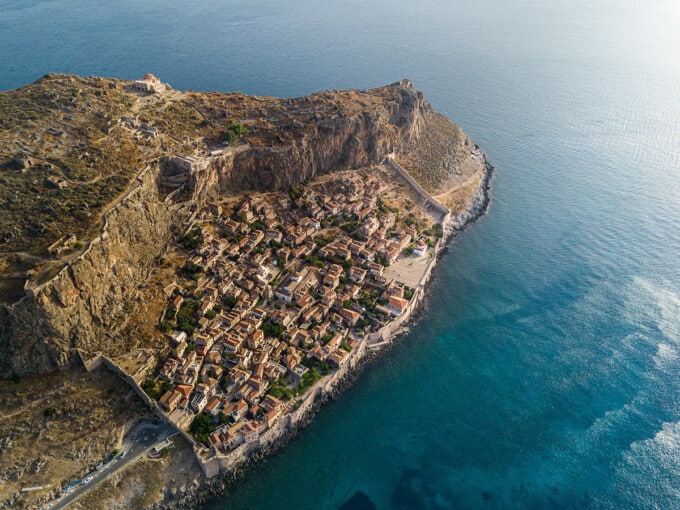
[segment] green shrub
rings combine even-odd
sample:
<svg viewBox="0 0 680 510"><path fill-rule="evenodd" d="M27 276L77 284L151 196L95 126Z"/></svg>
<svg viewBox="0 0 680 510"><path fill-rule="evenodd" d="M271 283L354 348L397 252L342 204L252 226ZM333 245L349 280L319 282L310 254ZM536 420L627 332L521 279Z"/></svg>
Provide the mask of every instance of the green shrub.
<svg viewBox="0 0 680 510"><path fill-rule="evenodd" d="M283 336L284 330L283 326L279 324L273 324L267 323L263 324L261 328L265 334L265 335L273 337L280 339Z"/></svg>
<svg viewBox="0 0 680 510"><path fill-rule="evenodd" d="M199 247L203 242L203 238L202 233L200 228L195 228L186 234L178 239L178 243L188 251L191 251Z"/></svg>
<svg viewBox="0 0 680 510"><path fill-rule="evenodd" d="M233 309L237 302L236 298L232 296L228 296L223 299L223 303L226 308L230 310Z"/></svg>
<svg viewBox="0 0 680 510"><path fill-rule="evenodd" d="M289 400L293 397L291 390L280 381L274 381L266 393L278 399Z"/></svg>
<svg viewBox="0 0 680 510"><path fill-rule="evenodd" d="M241 124L239 123L235 123L230 126L229 130L233 132L238 136L240 137L248 134L249 132L247 128Z"/></svg>
<svg viewBox="0 0 680 510"><path fill-rule="evenodd" d="M214 425L210 416L206 414L200 414L195 416L190 426L190 431L198 441L206 445L207 445L210 434L216 430L215 425Z"/></svg>
<svg viewBox="0 0 680 510"><path fill-rule="evenodd" d="M223 134L223 140L229 144L233 144L240 138L245 135L249 133L248 129L240 123L233 123Z"/></svg>
<svg viewBox="0 0 680 510"><path fill-rule="evenodd" d="M204 272L204 268L201 266L190 261L187 261L184 265L182 269L183 271L189 275L195 275L200 274Z"/></svg>
<svg viewBox="0 0 680 510"><path fill-rule="evenodd" d="M224 141L230 145L236 142L238 139L237 135L232 131L230 130L226 130L223 135Z"/></svg>

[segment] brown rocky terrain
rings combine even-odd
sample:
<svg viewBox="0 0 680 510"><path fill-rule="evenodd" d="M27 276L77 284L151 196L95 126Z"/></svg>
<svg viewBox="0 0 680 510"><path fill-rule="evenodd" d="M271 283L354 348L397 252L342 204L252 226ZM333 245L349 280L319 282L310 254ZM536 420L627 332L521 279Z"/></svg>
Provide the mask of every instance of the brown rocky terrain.
<svg viewBox="0 0 680 510"><path fill-rule="evenodd" d="M147 281L157 270L157 259L207 198L249 191L283 189L338 169L358 168L378 163L392 152L425 188L436 192L464 182L471 171L483 168L483 163L471 160L472 143L457 127L435 112L408 80L365 91L327 91L292 100L231 94L168 91L149 95L132 91L129 81L61 75L49 75L19 90L0 93L0 180L0 200L13 212L0 220L0 373L6 376L42 373L70 367L76 360L75 348L87 353L121 354L130 348L129 338L120 334L130 328L130 319L146 301ZM208 165L176 193L161 185L171 157L177 155L207 158ZM248 133L214 157L209 152L223 148L225 133L234 123L245 127ZM146 138L120 120L131 117L158 130L159 136ZM76 235L57 255L47 252L47 247L68 232ZM55 187L52 177L66 181L63 188Z"/></svg>
<svg viewBox="0 0 680 510"><path fill-rule="evenodd" d="M139 510L147 508L167 508L169 504L196 490L202 481L202 476L190 446L186 442L176 441L175 446L170 450L167 457L156 459L145 458L110 477L73 504L73 508L82 510L105 508L111 510Z"/></svg>
<svg viewBox="0 0 680 510"><path fill-rule="evenodd" d="M101 368L90 373L82 369L26 378L19 381L0 381L0 489L0 508L17 508L37 498L57 494L63 484L90 471L110 452L117 447L124 433L135 421L150 413L130 388L108 370ZM39 486L46 489L22 493L19 489Z"/></svg>

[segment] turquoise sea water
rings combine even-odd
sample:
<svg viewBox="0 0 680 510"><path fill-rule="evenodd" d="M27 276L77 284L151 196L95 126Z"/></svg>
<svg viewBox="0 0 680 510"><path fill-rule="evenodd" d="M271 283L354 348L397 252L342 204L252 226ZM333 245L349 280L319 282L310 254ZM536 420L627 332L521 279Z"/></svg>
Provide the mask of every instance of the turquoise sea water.
<svg viewBox="0 0 680 510"><path fill-rule="evenodd" d="M206 509L337 509L360 492L345 508L366 508L367 498L379 509L515 508L680 509L680 29L680 6L675 0L505 1L500 0L346 1L193 1L101 2L0 0L0 89L14 88L51 71L135 78L151 71L178 88L294 96L325 88L370 87L410 77L435 107L464 127L497 167L490 213L458 239L440 265L425 317L393 350L363 372L352 389L322 410L313 423L281 452L247 471L243 480Z"/></svg>

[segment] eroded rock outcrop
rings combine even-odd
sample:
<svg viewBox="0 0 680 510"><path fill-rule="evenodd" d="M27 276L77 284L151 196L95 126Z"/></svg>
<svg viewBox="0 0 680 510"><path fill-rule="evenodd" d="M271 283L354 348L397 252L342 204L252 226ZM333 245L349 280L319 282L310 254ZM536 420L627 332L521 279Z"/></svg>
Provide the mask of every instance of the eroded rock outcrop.
<svg viewBox="0 0 680 510"><path fill-rule="evenodd" d="M67 265L55 276L46 282L35 286L29 286L27 296L12 306L1 306L2 328L0 332L0 369L5 373L22 375L66 368L72 363L75 347L86 351L107 350L117 342L115 335L128 317L134 293L140 283L145 281L154 264L155 259L164 249L171 237L171 228L177 208L171 204L164 203L157 189L155 171L148 171L137 189L107 215L104 230L81 256Z"/></svg>
<svg viewBox="0 0 680 510"><path fill-rule="evenodd" d="M221 185L236 191L281 189L310 179L318 175L339 169L363 167L380 162L388 153L405 149L417 141L422 132L424 117L435 112L407 79L380 90L391 90L390 99L382 103L379 107L346 115L336 114L329 118L318 118L306 124L299 135L288 144L269 147L253 147L235 156L231 165L225 167L221 177Z"/></svg>

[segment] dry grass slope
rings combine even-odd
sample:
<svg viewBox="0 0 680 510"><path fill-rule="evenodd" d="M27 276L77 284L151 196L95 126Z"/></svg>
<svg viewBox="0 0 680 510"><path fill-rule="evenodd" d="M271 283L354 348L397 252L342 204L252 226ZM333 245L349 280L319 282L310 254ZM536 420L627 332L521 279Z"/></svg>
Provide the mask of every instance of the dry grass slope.
<svg viewBox="0 0 680 510"><path fill-rule="evenodd" d="M100 462L117 444L123 430L131 421L149 414L148 410L135 394L114 375L101 367L91 373L79 370L23 379L18 382L0 381L0 407L3 411L0 417L0 508L4 505L15 506L45 495L50 491L38 491L23 495L23 500L19 494L20 488L51 485L53 490L64 482L84 474Z"/></svg>
<svg viewBox="0 0 680 510"><path fill-rule="evenodd" d="M457 168L460 164L462 156L462 147L465 138L459 127L453 124L445 116L435 113L425 116L424 130L428 136L421 136L417 143L413 144L410 151L405 154L399 154L399 161L402 165L426 190L435 194L445 190L450 184L451 179L455 176Z"/></svg>
<svg viewBox="0 0 680 510"><path fill-rule="evenodd" d="M123 93L119 83L112 80L61 75L49 75L26 87L0 93L0 205L6 213L0 216L0 254L26 251L35 255L45 255L45 248L66 233L74 232L80 238L90 235L92 224L98 221L98 212L127 186L139 163L139 151L123 131L107 131L129 109L132 99ZM67 188L59 189L48 181L50 177L64 180Z"/></svg>

